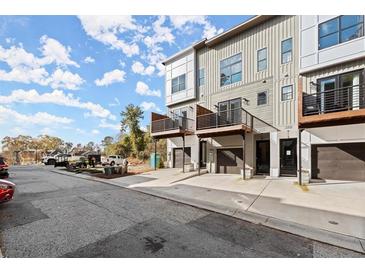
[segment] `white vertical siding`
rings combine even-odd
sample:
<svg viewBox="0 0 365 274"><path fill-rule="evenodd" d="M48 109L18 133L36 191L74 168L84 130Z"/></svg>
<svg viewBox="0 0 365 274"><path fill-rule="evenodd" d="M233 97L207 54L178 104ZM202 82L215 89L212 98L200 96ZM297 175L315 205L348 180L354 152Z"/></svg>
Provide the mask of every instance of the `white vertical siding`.
<svg viewBox="0 0 365 274"><path fill-rule="evenodd" d="M270 95L271 103L269 112L270 120L274 126L284 128L295 126L297 119L297 96L298 54L298 49L299 45L298 36L299 23L298 16L278 16L268 21L210 48L204 48L197 51L197 68L204 67L206 74L205 85L198 88L199 100L202 104L211 109L222 98L230 99L237 96L253 98L250 103L250 110L255 115L262 117L263 113L261 107L253 107L257 104L255 97L257 92L266 90L270 91ZM220 61L237 53L242 53L242 81L223 87L220 86L219 67ZM293 38L293 51L292 62L282 65L281 62L281 41L291 37ZM257 72L257 50L264 48L267 47L267 69L263 71ZM293 84L294 90L293 100L282 102L280 97L281 87L289 84ZM266 83L262 83L265 79Z"/></svg>

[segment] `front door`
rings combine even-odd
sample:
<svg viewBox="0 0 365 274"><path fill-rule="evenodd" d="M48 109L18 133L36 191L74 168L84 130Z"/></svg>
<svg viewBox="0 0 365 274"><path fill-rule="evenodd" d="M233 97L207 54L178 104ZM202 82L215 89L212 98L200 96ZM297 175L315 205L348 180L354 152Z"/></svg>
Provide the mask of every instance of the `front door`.
<svg viewBox="0 0 365 274"><path fill-rule="evenodd" d="M201 168L205 168L206 167L207 157L207 142L205 141L201 141L199 145L200 145L200 166Z"/></svg>
<svg viewBox="0 0 365 274"><path fill-rule="evenodd" d="M295 138L291 139L281 139L280 142L280 176L296 176L297 174L297 140L298 139Z"/></svg>
<svg viewBox="0 0 365 274"><path fill-rule="evenodd" d="M269 174L270 172L270 141L268 140L258 140L256 143L256 174Z"/></svg>

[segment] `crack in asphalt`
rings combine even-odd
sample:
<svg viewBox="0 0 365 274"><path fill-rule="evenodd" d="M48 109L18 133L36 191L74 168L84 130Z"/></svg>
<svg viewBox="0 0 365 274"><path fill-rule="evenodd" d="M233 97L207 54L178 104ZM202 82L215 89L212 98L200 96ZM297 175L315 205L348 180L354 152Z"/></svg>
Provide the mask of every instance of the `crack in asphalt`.
<svg viewBox="0 0 365 274"><path fill-rule="evenodd" d="M102 206L99 204L95 202L89 200L83 197L79 196L76 196L79 198L85 201L98 207L107 211L112 214L125 219L130 221L135 224L139 223L138 222L132 219L115 212L114 212L106 207Z"/></svg>

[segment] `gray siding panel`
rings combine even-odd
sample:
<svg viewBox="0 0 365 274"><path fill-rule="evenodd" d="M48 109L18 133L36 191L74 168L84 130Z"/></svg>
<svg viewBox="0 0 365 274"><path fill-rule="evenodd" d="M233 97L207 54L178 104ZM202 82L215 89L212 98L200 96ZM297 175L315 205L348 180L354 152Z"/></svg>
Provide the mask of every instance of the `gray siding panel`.
<svg viewBox="0 0 365 274"><path fill-rule="evenodd" d="M284 128L295 125L297 120L297 100L296 95L298 68L298 60L297 56L299 43L298 38L298 25L299 21L297 16L278 16L252 29L237 35L230 39L210 48L204 48L197 51L197 67L204 67L206 74L206 84L198 89L200 103L210 109L214 109L214 104L225 99L234 98L240 96L250 99L250 106L243 106L255 115L273 124L274 126ZM242 81L224 87L220 87L219 67L219 61L230 56L242 52L243 69ZM293 37L293 51L292 62L287 64L281 65L281 41L289 37ZM257 73L257 50L265 47L267 48L268 65L266 70ZM294 87L294 99L286 102L281 102L281 87L292 83ZM262 106L256 106L256 95L258 91L264 91L269 90L269 103L265 110ZM266 83L262 82L266 79Z"/></svg>

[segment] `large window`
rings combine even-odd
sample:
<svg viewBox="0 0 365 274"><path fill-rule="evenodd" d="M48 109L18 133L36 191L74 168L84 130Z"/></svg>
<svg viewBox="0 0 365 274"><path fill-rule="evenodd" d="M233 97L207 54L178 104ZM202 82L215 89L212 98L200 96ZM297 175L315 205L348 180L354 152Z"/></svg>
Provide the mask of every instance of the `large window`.
<svg viewBox="0 0 365 274"><path fill-rule="evenodd" d="M331 46L351 40L360 37L364 35L364 15L347 15L345 16L340 16L325 22L319 25L319 49L323 49Z"/></svg>
<svg viewBox="0 0 365 274"><path fill-rule="evenodd" d="M257 51L257 71L261 71L266 69L267 67L267 48L264 48Z"/></svg>
<svg viewBox="0 0 365 274"><path fill-rule="evenodd" d="M286 86L282 87L281 92L281 100L284 101L293 99L293 86L291 85Z"/></svg>
<svg viewBox="0 0 365 274"><path fill-rule="evenodd" d="M262 105L266 105L267 103L267 92L265 91L263 92L259 92L257 95L257 104L258 106Z"/></svg>
<svg viewBox="0 0 365 274"><path fill-rule="evenodd" d="M183 75L181 75L172 79L172 93L175 93L179 91L185 90L185 79L186 77L184 73Z"/></svg>
<svg viewBox="0 0 365 274"><path fill-rule="evenodd" d="M292 61L292 38L288 38L290 39L283 40L281 43L281 63L283 64L288 63Z"/></svg>
<svg viewBox="0 0 365 274"><path fill-rule="evenodd" d="M242 64L241 53L240 53L226 59L220 61L220 85L223 86L231 84L242 80Z"/></svg>
<svg viewBox="0 0 365 274"><path fill-rule="evenodd" d="M205 84L205 70L204 68L200 68L198 74L199 72L198 79L198 86L201 86Z"/></svg>

